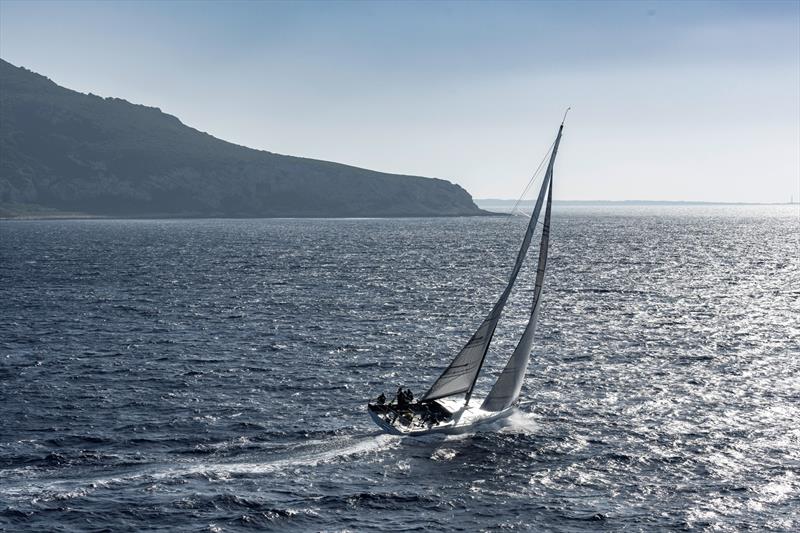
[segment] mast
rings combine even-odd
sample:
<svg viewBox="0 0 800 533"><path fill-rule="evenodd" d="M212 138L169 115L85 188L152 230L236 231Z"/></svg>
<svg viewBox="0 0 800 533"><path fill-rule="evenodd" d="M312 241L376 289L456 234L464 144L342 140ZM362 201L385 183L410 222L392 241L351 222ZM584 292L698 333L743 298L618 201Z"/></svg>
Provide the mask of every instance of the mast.
<svg viewBox="0 0 800 533"><path fill-rule="evenodd" d="M430 401L459 394L466 393L465 407L469 402L480 371L482 367L498 322L519 273L533 236L548 186L552 179L555 161L564 125L562 120L550 157L545 177L512 270L505 290L474 334L450 364L437 379L423 397L421 401Z"/></svg>

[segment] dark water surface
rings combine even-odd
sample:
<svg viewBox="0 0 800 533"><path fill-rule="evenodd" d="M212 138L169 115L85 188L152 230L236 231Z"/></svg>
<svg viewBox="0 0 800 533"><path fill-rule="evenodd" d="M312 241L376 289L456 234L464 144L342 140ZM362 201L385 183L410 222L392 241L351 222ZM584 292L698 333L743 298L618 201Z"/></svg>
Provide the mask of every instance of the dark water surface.
<svg viewBox="0 0 800 533"><path fill-rule="evenodd" d="M42 531L225 531L255 528L282 531L444 530L655 530L659 529L796 530L800 525L800 222L797 207L580 208L556 209L540 332L522 397L529 401L508 421L459 437L402 438L378 433L365 412L365 399L404 383L420 394L455 353L501 291L520 238L521 219L53 221L3 221L0 231L0 529ZM527 268L487 365L493 371L500 369L524 323L533 276Z"/></svg>

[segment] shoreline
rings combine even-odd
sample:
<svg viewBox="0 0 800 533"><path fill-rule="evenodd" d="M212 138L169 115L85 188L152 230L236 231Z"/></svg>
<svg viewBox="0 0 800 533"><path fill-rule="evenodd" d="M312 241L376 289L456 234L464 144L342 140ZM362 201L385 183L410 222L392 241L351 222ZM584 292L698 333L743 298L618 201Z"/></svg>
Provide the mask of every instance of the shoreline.
<svg viewBox="0 0 800 533"><path fill-rule="evenodd" d="M503 213L484 211L483 213L473 214L444 214L440 215L432 214L374 216L317 216L313 215L303 216L225 216L179 215L159 214L130 216L112 215L68 214L58 214L44 215L29 214L14 216L0 216L0 221L24 221L47 220L261 220L265 219L278 220L301 220L305 219L312 220L353 220L376 219L400 219L423 218L498 217L506 217L509 213Z"/></svg>
<svg viewBox="0 0 800 533"><path fill-rule="evenodd" d="M32 212L15 214L0 214L0 221L72 220L223 220L274 219L299 220L303 219L334 220L385 219L436 218L482 217L506 217L512 215L509 211L515 201L501 201L509 204L497 203L490 204L478 201L481 212L458 214L419 214L395 215L330 216L318 215L264 215L260 216L208 215L156 213L136 215L103 215L84 213L53 211ZM645 201L553 201L557 207L602 207L613 208L636 207L786 207L792 206L800 207L800 203L752 203ZM532 202L522 202L517 207L532 208Z"/></svg>

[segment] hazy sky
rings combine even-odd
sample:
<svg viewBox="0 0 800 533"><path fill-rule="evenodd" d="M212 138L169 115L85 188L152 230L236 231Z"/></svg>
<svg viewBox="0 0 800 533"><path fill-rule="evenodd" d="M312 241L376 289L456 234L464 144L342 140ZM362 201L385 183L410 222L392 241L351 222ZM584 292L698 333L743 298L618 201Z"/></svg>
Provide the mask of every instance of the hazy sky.
<svg viewBox="0 0 800 533"><path fill-rule="evenodd" d="M270 151L337 161L378 170L445 178L462 185L476 197L516 197L552 140L565 106L572 105L559 161L555 196L559 199L635 199L749 201L774 202L800 198L800 1L774 2L468 2L337 3L175 2L0 2L0 56L74 89L159 107L189 125L226 140Z"/></svg>

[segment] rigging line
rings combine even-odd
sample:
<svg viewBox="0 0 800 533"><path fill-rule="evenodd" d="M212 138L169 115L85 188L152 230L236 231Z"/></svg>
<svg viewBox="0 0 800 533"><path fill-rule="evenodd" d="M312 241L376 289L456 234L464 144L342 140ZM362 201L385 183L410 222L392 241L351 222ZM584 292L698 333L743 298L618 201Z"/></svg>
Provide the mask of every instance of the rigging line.
<svg viewBox="0 0 800 533"><path fill-rule="evenodd" d="M544 155L542 159L524 189L522 193L516 201L511 211L512 213L514 212L537 178L545 162L550 154L552 150L555 145L555 139Z"/></svg>
<svg viewBox="0 0 800 533"><path fill-rule="evenodd" d="M532 212L527 212L520 210L518 210L517 215L522 216L528 219L532 216ZM543 222L539 220L537 220L535 224L537 226L542 226Z"/></svg>
<svg viewBox="0 0 800 533"><path fill-rule="evenodd" d="M502 283L505 284L509 281L508 280L501 278L492 274L489 274L489 276Z"/></svg>
<svg viewBox="0 0 800 533"><path fill-rule="evenodd" d="M507 230L512 219L516 218L513 215L522 200L529 191L540 175L541 170L551 154L557 140L557 136L549 147L528 182L509 213L509 215L501 228L501 232ZM542 224L538 221L537 221L536 225ZM531 215L527 215L528 219Z"/></svg>
<svg viewBox="0 0 800 533"><path fill-rule="evenodd" d="M508 215L509 215L501 228L503 231L507 229L520 203L536 181L539 176L544 164L548 159L555 145L555 139L549 148L548 148L533 174L512 208ZM496 276L490 274L490 276L503 283L507 283L508 280L504 280ZM531 214L526 212L519 210L526 218L530 218ZM539 220L536 223L537 226L542 224Z"/></svg>
<svg viewBox="0 0 800 533"><path fill-rule="evenodd" d="M519 196L500 229L502 231L506 231L508 228L511 222L515 217L513 216L520 203L536 181L537 181L544 164L548 159L555 145L556 140L555 139L544 155L523 191L521 195ZM529 218L531 215L525 215Z"/></svg>

